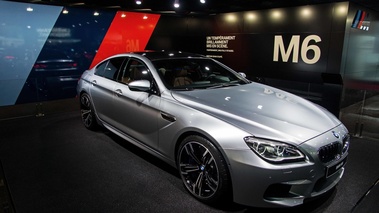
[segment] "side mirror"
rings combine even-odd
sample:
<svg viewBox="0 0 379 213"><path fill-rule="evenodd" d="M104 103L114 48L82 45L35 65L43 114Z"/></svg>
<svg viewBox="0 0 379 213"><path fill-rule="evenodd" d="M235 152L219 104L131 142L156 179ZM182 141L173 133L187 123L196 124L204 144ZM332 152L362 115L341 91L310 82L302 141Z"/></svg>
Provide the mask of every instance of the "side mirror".
<svg viewBox="0 0 379 213"><path fill-rule="evenodd" d="M247 77L245 73L244 72L240 72L237 74L239 74L244 78L246 78Z"/></svg>
<svg viewBox="0 0 379 213"><path fill-rule="evenodd" d="M129 89L133 91L138 91L145 92L149 90L150 90L151 86L151 85L150 81L146 80L135 80L137 81L133 81L128 84Z"/></svg>

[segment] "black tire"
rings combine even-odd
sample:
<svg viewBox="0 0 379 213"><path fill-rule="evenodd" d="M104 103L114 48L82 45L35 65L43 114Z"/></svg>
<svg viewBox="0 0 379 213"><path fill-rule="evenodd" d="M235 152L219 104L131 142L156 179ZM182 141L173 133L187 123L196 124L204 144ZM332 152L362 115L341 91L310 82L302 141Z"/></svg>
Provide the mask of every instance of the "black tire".
<svg viewBox="0 0 379 213"><path fill-rule="evenodd" d="M229 200L230 194L230 182L228 170L226 163L222 155L210 141L202 137L195 135L187 136L181 143L177 155L177 166L186 189L196 198L201 201L207 203L214 203L223 200Z"/></svg>
<svg viewBox="0 0 379 213"><path fill-rule="evenodd" d="M80 106L82 122L86 128L92 130L96 130L99 126L97 122L95 113L93 109L89 95L87 93L83 93L80 97Z"/></svg>

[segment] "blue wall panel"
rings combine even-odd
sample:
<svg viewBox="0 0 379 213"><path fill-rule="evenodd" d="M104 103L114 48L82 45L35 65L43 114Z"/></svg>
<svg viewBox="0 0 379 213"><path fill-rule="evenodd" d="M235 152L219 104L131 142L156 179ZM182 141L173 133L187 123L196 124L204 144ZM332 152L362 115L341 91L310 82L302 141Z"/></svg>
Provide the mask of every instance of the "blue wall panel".
<svg viewBox="0 0 379 213"><path fill-rule="evenodd" d="M54 25L49 28L46 32L48 36L44 45L34 64L17 100L17 104L32 102L37 102L76 97L77 81L84 70L88 69L98 50L100 45L104 38L114 18L116 11L97 11L89 9L73 8L60 8L59 13L60 14Z"/></svg>
<svg viewBox="0 0 379 213"><path fill-rule="evenodd" d="M62 9L61 7L55 7L40 5L32 5L32 7L27 4L0 1L0 105L14 105L19 94L24 85L35 62L44 44Z"/></svg>

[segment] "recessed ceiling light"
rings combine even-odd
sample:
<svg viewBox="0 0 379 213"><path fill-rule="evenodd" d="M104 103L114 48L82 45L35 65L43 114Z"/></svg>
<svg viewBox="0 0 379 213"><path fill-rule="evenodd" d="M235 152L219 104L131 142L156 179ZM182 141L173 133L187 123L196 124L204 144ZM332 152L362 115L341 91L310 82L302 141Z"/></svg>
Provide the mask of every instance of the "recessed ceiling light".
<svg viewBox="0 0 379 213"><path fill-rule="evenodd" d="M175 0L174 5L175 8L179 8L180 7L179 0Z"/></svg>

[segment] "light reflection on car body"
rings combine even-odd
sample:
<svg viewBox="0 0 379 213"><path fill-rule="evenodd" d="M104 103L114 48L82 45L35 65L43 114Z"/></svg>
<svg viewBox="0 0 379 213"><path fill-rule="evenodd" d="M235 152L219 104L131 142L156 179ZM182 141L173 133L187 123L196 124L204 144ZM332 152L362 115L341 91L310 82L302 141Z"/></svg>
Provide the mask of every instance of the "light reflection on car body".
<svg viewBox="0 0 379 213"><path fill-rule="evenodd" d="M302 204L307 198L312 198L325 193L335 187L343 175L349 147L349 136L346 128L339 120L324 108L292 94L269 86L249 81L242 75L214 60L193 53L164 52L144 52L116 55L105 60L90 70L84 72L78 84L77 90L79 95L83 124L90 129L94 129L99 124L132 143L160 158L178 169L186 189L199 200L210 203L219 201L231 195L234 202L246 205L263 207L294 206Z"/></svg>

